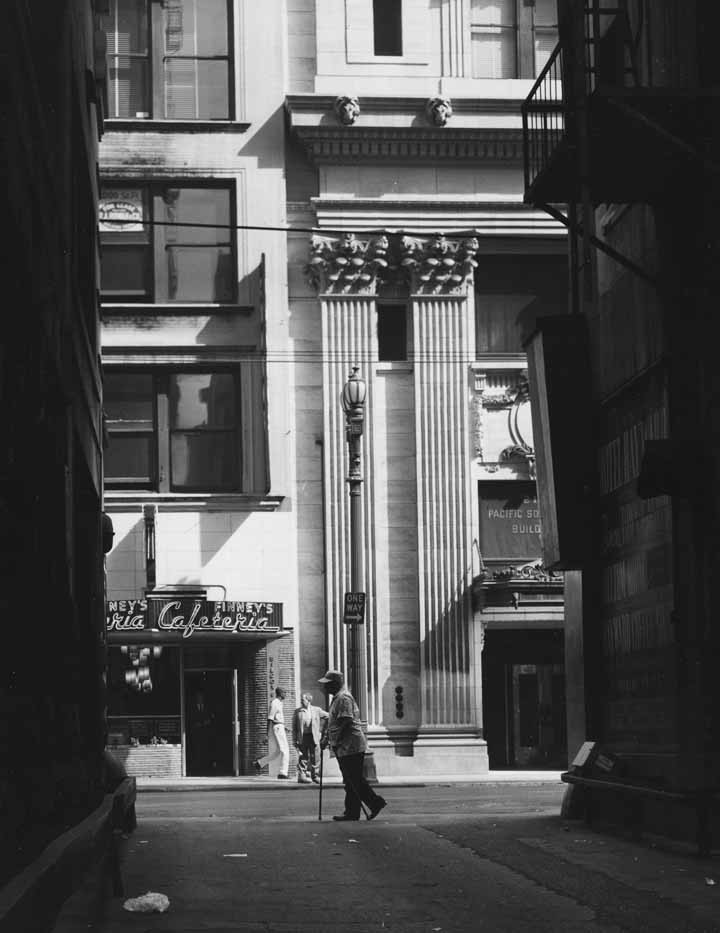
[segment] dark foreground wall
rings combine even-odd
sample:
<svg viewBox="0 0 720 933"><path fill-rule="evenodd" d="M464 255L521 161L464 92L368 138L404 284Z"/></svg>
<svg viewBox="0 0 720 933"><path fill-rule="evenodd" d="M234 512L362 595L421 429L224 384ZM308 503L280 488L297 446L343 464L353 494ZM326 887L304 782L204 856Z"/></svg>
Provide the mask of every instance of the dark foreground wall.
<svg viewBox="0 0 720 933"><path fill-rule="evenodd" d="M93 4L88 0L9 0L5 7L0 54L4 135L0 147L5 244L1 255L3 320L0 336L0 407L3 413L3 439L0 445L0 616L2 627L0 681L0 884L30 861L47 841L85 816L103 797L104 698L103 561L101 538L101 389L98 347L96 204L96 157L101 119L101 64L95 70Z"/></svg>

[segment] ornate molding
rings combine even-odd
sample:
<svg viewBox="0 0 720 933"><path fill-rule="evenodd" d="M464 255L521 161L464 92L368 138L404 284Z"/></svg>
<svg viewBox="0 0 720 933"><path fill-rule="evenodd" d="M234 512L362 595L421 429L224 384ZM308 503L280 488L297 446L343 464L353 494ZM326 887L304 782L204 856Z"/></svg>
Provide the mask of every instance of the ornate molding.
<svg viewBox="0 0 720 933"><path fill-rule="evenodd" d="M353 125L360 114L361 110L358 98L353 96L338 96L333 103L333 110L338 119L343 125L348 126Z"/></svg>
<svg viewBox="0 0 720 933"><path fill-rule="evenodd" d="M309 281L320 292L348 293L353 292L375 294L379 276L388 269L388 258L389 240L385 234L363 239L357 238L351 233L346 233L338 237L314 235L311 241L311 257L306 270Z"/></svg>
<svg viewBox="0 0 720 933"><path fill-rule="evenodd" d="M473 237L457 240L450 240L441 234L437 234L429 238L423 238L403 236L400 240L400 265L409 275L411 292L419 294L435 294L441 292L463 294L478 264L475 258L479 249L479 241Z"/></svg>
<svg viewBox="0 0 720 933"><path fill-rule="evenodd" d="M311 160L316 164L401 161L405 163L417 159L441 161L446 160L469 162L497 162L519 166L522 164L522 131L511 129L504 130L466 129L444 127L406 128L383 128L353 127L317 125L319 126L297 126L294 131L303 144Z"/></svg>
<svg viewBox="0 0 720 933"><path fill-rule="evenodd" d="M411 237L381 233L371 237L360 238L349 232L338 236L314 235L311 242L311 255L306 271L309 281L319 292L376 294L378 283L401 286L414 294L427 295L443 294L464 295L477 265L478 240L474 238L450 239L439 233L426 237Z"/></svg>
<svg viewBox="0 0 720 933"><path fill-rule="evenodd" d="M425 105L425 113L427 118L432 125L442 127L447 124L453 113L452 105L450 100L441 96L436 96L429 99Z"/></svg>
<svg viewBox="0 0 720 933"><path fill-rule="evenodd" d="M562 583L562 577L560 573L545 568L541 562L535 561L524 565L516 566L507 566L490 571L486 570L485 575L489 582L502 583L521 582Z"/></svg>

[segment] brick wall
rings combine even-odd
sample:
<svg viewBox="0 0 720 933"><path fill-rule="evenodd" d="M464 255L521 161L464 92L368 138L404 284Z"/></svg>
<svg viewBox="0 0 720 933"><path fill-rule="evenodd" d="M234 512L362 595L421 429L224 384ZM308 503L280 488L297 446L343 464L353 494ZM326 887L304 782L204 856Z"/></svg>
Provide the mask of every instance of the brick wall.
<svg viewBox="0 0 720 933"><path fill-rule="evenodd" d="M181 745L142 745L140 746L114 746L108 749L108 753L126 769L128 776L144 777L181 778Z"/></svg>

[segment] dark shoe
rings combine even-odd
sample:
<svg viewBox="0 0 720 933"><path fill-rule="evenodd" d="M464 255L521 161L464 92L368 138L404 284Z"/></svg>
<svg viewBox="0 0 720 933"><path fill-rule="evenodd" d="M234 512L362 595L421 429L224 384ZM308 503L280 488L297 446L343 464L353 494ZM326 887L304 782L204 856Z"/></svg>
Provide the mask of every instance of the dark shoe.
<svg viewBox="0 0 720 933"><path fill-rule="evenodd" d="M340 815L336 815L332 817L334 821L358 821L360 816L352 816L345 814Z"/></svg>
<svg viewBox="0 0 720 933"><path fill-rule="evenodd" d="M277 779L286 780L290 779L289 778L289 775L285 774L278 774Z"/></svg>
<svg viewBox="0 0 720 933"><path fill-rule="evenodd" d="M312 782L318 784L320 783L319 779L316 775L312 775Z"/></svg>
<svg viewBox="0 0 720 933"><path fill-rule="evenodd" d="M370 820L376 817L378 814L387 804L386 800L382 798L378 798L377 802L370 808L370 814L368 817Z"/></svg>
<svg viewBox="0 0 720 933"><path fill-rule="evenodd" d="M253 763L255 769L259 774L262 770L262 766L260 764L259 760L255 760Z"/></svg>

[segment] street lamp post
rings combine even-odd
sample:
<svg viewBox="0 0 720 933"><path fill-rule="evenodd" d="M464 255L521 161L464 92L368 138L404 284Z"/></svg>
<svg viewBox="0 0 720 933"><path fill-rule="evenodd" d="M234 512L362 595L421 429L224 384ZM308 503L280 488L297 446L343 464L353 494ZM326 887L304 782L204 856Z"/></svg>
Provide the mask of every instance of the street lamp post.
<svg viewBox="0 0 720 933"><path fill-rule="evenodd" d="M346 433L349 455L348 481L350 501L350 588L353 593L363 592L361 540L361 493L362 481L361 441L364 425L364 411L367 389L366 383L358 375L358 367L354 367L342 390L342 405L345 413ZM367 697L366 644L362 623L350 622L350 665L350 686L359 708L364 731L367 731Z"/></svg>

